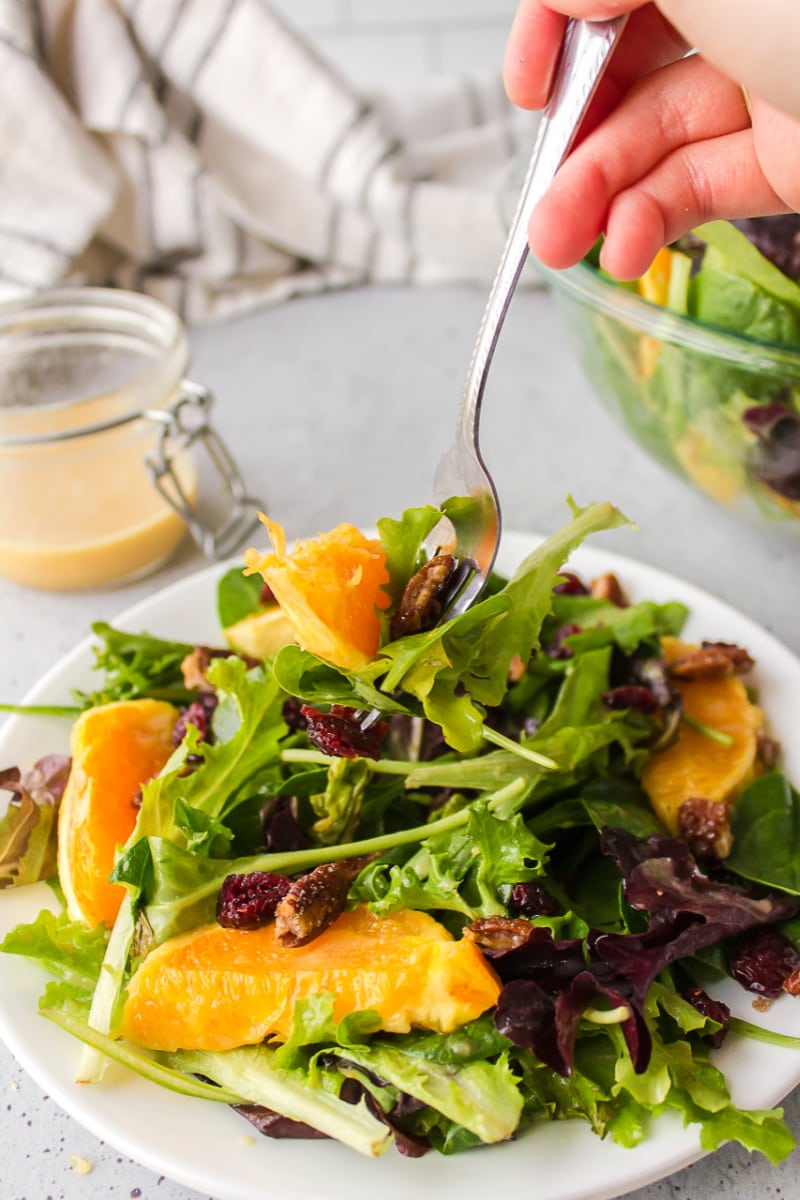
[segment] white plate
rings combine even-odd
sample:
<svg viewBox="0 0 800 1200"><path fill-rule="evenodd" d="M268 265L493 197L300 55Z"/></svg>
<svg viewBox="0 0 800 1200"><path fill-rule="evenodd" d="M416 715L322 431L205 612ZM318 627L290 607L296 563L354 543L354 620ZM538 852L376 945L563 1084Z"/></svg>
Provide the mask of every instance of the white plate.
<svg viewBox="0 0 800 1200"><path fill-rule="evenodd" d="M73 1039L37 1016L37 1002L45 977L33 963L0 954L0 1034L18 1060L52 1098L94 1134L152 1170L221 1200L374 1200L407 1200L411 1187L416 1200L484 1200L490 1195L541 1200L606 1200L661 1178L702 1156L697 1132L668 1117L656 1121L647 1140L633 1151L599 1140L582 1121L542 1124L516 1141L447 1158L431 1153L419 1160L407 1160L391 1149L381 1160L367 1160L336 1143L257 1140L256 1146L243 1146L239 1139L251 1129L227 1107L174 1095L112 1065L102 1084L78 1087L74 1082L80 1048ZM633 599L681 600L691 608L688 636L733 641L745 645L757 661L757 680L773 733L783 742L788 775L800 780L800 662L770 634L717 599L662 572L604 552L584 549L574 556L571 566L588 577L613 569ZM214 566L188 578L128 610L116 623L126 628L189 641L219 642L214 591L221 569ZM800 1080L800 1057L768 1045L731 1037L716 1059L731 1084L735 1100L743 1107L760 1108L775 1106ZM29 764L46 752L67 750L66 722L18 717L9 722L0 739L0 765ZM54 667L27 696L27 703L69 703L71 687L91 688L93 654L88 639ZM800 1004L787 998L776 1003L766 1018L758 1016L742 989L731 983L718 992L743 1017L800 1036ZM19 922L32 919L52 898L45 884L0 895L0 935ZM508 573L539 540L523 534L505 535L498 566Z"/></svg>

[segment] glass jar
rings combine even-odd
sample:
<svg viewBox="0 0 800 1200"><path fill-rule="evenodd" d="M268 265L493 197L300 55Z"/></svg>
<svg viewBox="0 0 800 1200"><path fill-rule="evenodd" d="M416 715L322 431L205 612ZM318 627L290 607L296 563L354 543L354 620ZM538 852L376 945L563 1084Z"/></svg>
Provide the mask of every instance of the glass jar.
<svg viewBox="0 0 800 1200"><path fill-rule="evenodd" d="M0 308L0 574L38 589L69 590L128 582L154 571L168 559L188 530L209 559L227 557L254 526L259 503L249 497L229 452L209 424L210 392L184 378L189 359L186 332L178 316L160 302L136 293L103 288L57 288ZM197 514L198 481L195 448L203 446L228 495L227 513L214 529Z"/></svg>

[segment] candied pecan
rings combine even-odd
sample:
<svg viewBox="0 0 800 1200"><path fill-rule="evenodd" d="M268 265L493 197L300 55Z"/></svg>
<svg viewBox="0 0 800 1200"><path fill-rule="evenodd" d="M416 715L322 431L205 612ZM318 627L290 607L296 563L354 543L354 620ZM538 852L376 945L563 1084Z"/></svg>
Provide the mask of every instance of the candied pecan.
<svg viewBox="0 0 800 1200"><path fill-rule="evenodd" d="M321 934L343 911L350 885L368 860L365 856L323 864L295 880L275 910L276 934L278 942L283 946L294 948L307 944Z"/></svg>
<svg viewBox="0 0 800 1200"><path fill-rule="evenodd" d="M763 729L759 729L757 733L757 754L759 762L767 769L771 768L777 764L781 755L781 744L776 740L767 735Z"/></svg>
<svg viewBox="0 0 800 1200"><path fill-rule="evenodd" d="M364 728L357 710L334 704L327 714L307 705L303 705L300 711L307 724L307 735L309 742L326 755L349 758L364 757L378 760L381 756L381 746L388 729L387 722L377 721Z"/></svg>
<svg viewBox="0 0 800 1200"><path fill-rule="evenodd" d="M685 993L684 998L689 1001L699 1013L719 1023L721 1028L715 1032L705 1035L704 1039L713 1047L718 1049L723 1043L728 1032L730 1023L730 1008L723 1002L712 999L702 988L695 987Z"/></svg>
<svg viewBox="0 0 800 1200"><path fill-rule="evenodd" d="M800 967L797 967L783 982L782 989L790 995L797 996L800 992Z"/></svg>
<svg viewBox="0 0 800 1200"><path fill-rule="evenodd" d="M484 918L478 918L463 929L463 936L477 945L483 950L510 950L525 944L531 935L532 925L524 919L513 917L505 917L497 915Z"/></svg>
<svg viewBox="0 0 800 1200"><path fill-rule="evenodd" d="M590 584L590 593L593 597L605 600L619 607L628 607L630 602L616 575L611 571L592 580Z"/></svg>
<svg viewBox="0 0 800 1200"><path fill-rule="evenodd" d="M693 854L700 859L712 857L722 860L729 855L733 844L733 837L730 829L728 807L724 801L713 801L703 797L689 797L681 803L678 813L679 833L688 843Z"/></svg>
<svg viewBox="0 0 800 1200"><path fill-rule="evenodd" d="M290 890L292 883L287 877L270 872L254 871L248 873L227 875L223 881L217 901L216 918L220 925L230 928L249 930L256 929L269 923L275 916L279 904Z"/></svg>
<svg viewBox="0 0 800 1200"><path fill-rule="evenodd" d="M207 672L212 661L218 658L239 657L247 664L248 668L260 665L260 660L244 654L225 648L216 648L198 644L183 660L181 664L181 669L186 687L192 690L207 691L213 691L213 687L206 678Z"/></svg>
<svg viewBox="0 0 800 1200"><path fill-rule="evenodd" d="M742 986L768 1000L774 1000L779 996L784 984L800 967L800 954L791 941L776 929L763 927L744 935L731 955L729 961L730 973Z"/></svg>
<svg viewBox="0 0 800 1200"><path fill-rule="evenodd" d="M699 648L681 657L669 665L669 673L673 678L689 681L718 678L745 673L753 667L754 661L746 650L730 643L704 641Z"/></svg>
<svg viewBox="0 0 800 1200"><path fill-rule="evenodd" d="M443 611L448 591L457 563L454 555L445 553L434 556L418 570L406 584L391 621L390 634L392 640L405 636L426 631L434 627Z"/></svg>

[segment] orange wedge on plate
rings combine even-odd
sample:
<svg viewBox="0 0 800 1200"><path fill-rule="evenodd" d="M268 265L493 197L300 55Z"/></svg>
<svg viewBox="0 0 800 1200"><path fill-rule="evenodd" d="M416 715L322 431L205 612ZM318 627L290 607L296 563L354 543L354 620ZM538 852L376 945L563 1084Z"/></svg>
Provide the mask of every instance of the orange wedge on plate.
<svg viewBox="0 0 800 1200"><path fill-rule="evenodd" d="M731 803L755 774L758 736L763 724L762 711L749 700L745 687L737 677L727 677L674 681L683 699L684 713L704 725L728 736L731 744L723 745L682 722L678 740L669 748L650 757L643 772L642 783L658 816L672 833L678 833L678 815L681 804L688 798L700 798ZM673 638L665 638L662 643L668 664L698 648Z"/></svg>
<svg viewBox="0 0 800 1200"><path fill-rule="evenodd" d="M125 893L125 887L108 882L118 848L127 840L136 822L140 787L160 771L172 752L172 732L179 713L170 703L149 699L115 702L87 710L77 719L71 733L72 765L59 810L58 841L58 872L70 918L92 927L102 924L111 927Z"/></svg>
<svg viewBox="0 0 800 1200"><path fill-rule="evenodd" d="M390 598L383 589L389 578L380 541L368 538L351 524L341 524L330 532L297 544L294 550L287 554L284 529L261 514L270 537L273 552L264 554L251 548L245 553L246 574L260 573L271 589L302 647L335 665L347 669L358 669L375 658L380 638L379 610L389 606Z"/></svg>
<svg viewBox="0 0 800 1200"><path fill-rule="evenodd" d="M447 1033L495 1005L501 985L473 942L454 940L444 927L426 913L402 909L381 919L362 907L344 913L312 943L289 949L277 943L274 923L250 932L210 925L167 941L148 955L130 983L119 1032L131 1041L158 1050L196 1049L212 1051L259 1043L270 1035L285 1041L290 1031L295 1001L319 993L333 993L336 1020L354 1011L376 1009L387 1032L406 1032L413 1026Z"/></svg>

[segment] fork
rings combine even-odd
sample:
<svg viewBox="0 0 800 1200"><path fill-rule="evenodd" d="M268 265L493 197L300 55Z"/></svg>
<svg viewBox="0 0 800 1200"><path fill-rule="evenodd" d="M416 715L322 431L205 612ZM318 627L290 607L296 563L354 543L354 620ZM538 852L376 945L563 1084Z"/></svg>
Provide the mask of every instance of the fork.
<svg viewBox="0 0 800 1200"><path fill-rule="evenodd" d="M481 407L489 369L505 317L528 254L528 222L534 208L566 158L627 18L623 16L602 22L568 21L550 99L540 118L539 131L502 255L480 324L458 410L454 443L439 462L434 479L434 498L439 505L446 504L447 514L428 540L435 552L445 549L454 555L459 566L450 601L441 619L449 619L466 611L482 592L491 571L498 549L502 525L499 497L480 450L479 431Z"/></svg>

